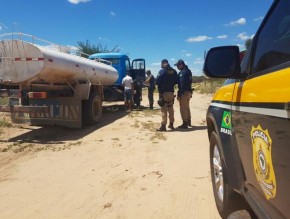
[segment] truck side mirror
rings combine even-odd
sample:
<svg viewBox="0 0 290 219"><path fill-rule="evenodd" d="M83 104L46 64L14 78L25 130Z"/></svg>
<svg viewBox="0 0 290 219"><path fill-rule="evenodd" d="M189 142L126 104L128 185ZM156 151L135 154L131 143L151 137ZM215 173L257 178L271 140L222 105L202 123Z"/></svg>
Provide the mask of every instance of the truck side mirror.
<svg viewBox="0 0 290 219"><path fill-rule="evenodd" d="M206 57L203 70L206 76L214 78L236 78L236 79L241 77L240 62L240 56L239 47L237 46L224 46L222 47L216 47L209 50L206 56Z"/></svg>

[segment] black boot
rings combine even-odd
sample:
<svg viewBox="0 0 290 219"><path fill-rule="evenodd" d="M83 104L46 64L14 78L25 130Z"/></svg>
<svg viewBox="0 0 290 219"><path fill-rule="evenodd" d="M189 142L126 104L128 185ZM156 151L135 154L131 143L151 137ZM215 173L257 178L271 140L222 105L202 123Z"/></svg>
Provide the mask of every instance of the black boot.
<svg viewBox="0 0 290 219"><path fill-rule="evenodd" d="M172 124L171 122L168 126L169 129L174 130L173 122Z"/></svg>
<svg viewBox="0 0 290 219"><path fill-rule="evenodd" d="M160 131L161 132L166 131L166 126L162 124L161 124L160 128L159 128L155 131Z"/></svg>
<svg viewBox="0 0 290 219"><path fill-rule="evenodd" d="M150 109L153 109L153 104L150 104Z"/></svg>
<svg viewBox="0 0 290 219"><path fill-rule="evenodd" d="M191 119L189 119L188 122L188 126L192 127L190 126L192 126L191 123Z"/></svg>
<svg viewBox="0 0 290 219"><path fill-rule="evenodd" d="M178 128L187 129L188 127L188 123L184 121L182 122L184 123L180 126L178 126Z"/></svg>

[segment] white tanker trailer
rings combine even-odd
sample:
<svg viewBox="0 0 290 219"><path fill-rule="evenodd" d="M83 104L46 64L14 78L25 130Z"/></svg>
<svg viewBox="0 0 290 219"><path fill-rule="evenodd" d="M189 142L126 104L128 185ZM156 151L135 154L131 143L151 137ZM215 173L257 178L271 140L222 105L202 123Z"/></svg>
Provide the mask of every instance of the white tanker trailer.
<svg viewBox="0 0 290 219"><path fill-rule="evenodd" d="M118 73L116 69L109 65L72 54L61 52L65 47L53 45L45 46L33 43L38 39L30 35L21 33L19 34L10 34L10 38L1 39L9 35L0 35L0 96L3 97L9 97L9 104L0 107L0 111L5 112L11 112L12 121L16 123L29 123L32 125L59 125L71 127L80 127L84 124L89 125L97 123L100 119L102 114L103 87L111 85L118 79ZM32 42L24 41L24 37L31 37Z"/></svg>

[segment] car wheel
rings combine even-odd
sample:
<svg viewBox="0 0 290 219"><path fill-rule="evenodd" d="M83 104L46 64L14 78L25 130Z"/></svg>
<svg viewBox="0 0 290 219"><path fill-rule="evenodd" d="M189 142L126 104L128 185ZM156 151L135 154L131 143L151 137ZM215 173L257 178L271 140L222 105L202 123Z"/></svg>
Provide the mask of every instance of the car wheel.
<svg viewBox="0 0 290 219"><path fill-rule="evenodd" d="M219 213L222 218L226 218L233 212L242 209L244 205L244 200L239 194L232 190L228 182L227 172L225 168L223 155L221 152L221 144L219 138L215 132L212 132L210 139L210 162L211 174L212 184L216 205Z"/></svg>

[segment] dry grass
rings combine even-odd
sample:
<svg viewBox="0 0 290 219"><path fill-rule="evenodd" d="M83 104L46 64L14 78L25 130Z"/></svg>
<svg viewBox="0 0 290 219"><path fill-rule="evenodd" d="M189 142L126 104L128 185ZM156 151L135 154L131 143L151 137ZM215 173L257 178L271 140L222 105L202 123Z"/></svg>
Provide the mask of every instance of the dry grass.
<svg viewBox="0 0 290 219"><path fill-rule="evenodd" d="M37 152L45 150L58 151L60 151L70 149L73 147L81 145L82 142L80 141L72 142L62 145L54 144L56 145L46 145L35 143L32 138L28 138L26 139L20 140L16 142L12 143L7 146L0 149L0 152L7 152L11 151L15 153L26 152Z"/></svg>
<svg viewBox="0 0 290 219"><path fill-rule="evenodd" d="M218 79L214 80L210 80L198 83L197 83L194 85L195 91L200 93L203 94L211 94L215 93L217 89L218 89L223 85L224 81L224 79L220 80L221 79L217 80Z"/></svg>
<svg viewBox="0 0 290 219"><path fill-rule="evenodd" d="M150 141L153 143L158 143L158 140L167 140L167 139L164 134L164 133L156 131L156 127L160 124L149 119L147 122L140 122L140 120L138 120L138 116L139 117L145 118L143 117L149 118L153 118L156 114L160 114L160 110L153 110L145 109L147 110L137 111L132 111L128 116L131 118L135 118L134 125L133 123L132 127L137 128L142 128L142 130L146 130L153 134L150 138Z"/></svg>
<svg viewBox="0 0 290 219"><path fill-rule="evenodd" d="M0 127L11 127L12 125L10 118L7 113L0 113Z"/></svg>
<svg viewBox="0 0 290 219"><path fill-rule="evenodd" d="M9 99L7 98L1 98L0 96L0 105L7 105L9 101Z"/></svg>

